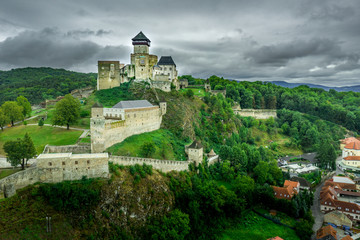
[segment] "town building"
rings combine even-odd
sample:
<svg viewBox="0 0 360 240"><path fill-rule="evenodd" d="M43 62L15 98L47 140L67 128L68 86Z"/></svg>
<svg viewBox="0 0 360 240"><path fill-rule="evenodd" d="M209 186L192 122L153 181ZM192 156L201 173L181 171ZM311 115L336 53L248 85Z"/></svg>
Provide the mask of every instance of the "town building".
<svg viewBox="0 0 360 240"><path fill-rule="evenodd" d="M290 179L290 180L295 182L299 182L300 186L299 188L300 192L302 190L306 190L310 191L311 185L305 178L295 176Z"/></svg>
<svg viewBox="0 0 360 240"><path fill-rule="evenodd" d="M299 192L300 186L299 182L285 180L283 187L272 186L274 193L275 198L280 199L284 199L291 200L293 196L297 194Z"/></svg>
<svg viewBox="0 0 360 240"><path fill-rule="evenodd" d="M321 228L317 231L316 236L316 240L337 240L337 233L335 229L332 226L328 225L326 226Z"/></svg>

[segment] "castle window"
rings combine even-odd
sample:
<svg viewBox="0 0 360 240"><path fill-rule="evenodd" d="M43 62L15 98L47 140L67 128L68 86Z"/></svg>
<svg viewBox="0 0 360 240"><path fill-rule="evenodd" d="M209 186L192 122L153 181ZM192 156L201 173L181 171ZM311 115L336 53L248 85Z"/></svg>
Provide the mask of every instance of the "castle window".
<svg viewBox="0 0 360 240"><path fill-rule="evenodd" d="M52 166L52 163L51 162L47 163L50 165L48 166Z"/></svg>
<svg viewBox="0 0 360 240"><path fill-rule="evenodd" d="M62 165L65 165L65 162L62 162Z"/></svg>
<svg viewBox="0 0 360 240"><path fill-rule="evenodd" d="M78 164L78 161L75 161L75 164Z"/></svg>
<svg viewBox="0 0 360 240"><path fill-rule="evenodd" d="M171 66L169 69L170 70L172 70Z"/></svg>
<svg viewBox="0 0 360 240"><path fill-rule="evenodd" d="M87 164L90 164L90 160L87 160Z"/></svg>
<svg viewBox="0 0 360 240"><path fill-rule="evenodd" d="M90 169L90 167L87 168Z"/></svg>

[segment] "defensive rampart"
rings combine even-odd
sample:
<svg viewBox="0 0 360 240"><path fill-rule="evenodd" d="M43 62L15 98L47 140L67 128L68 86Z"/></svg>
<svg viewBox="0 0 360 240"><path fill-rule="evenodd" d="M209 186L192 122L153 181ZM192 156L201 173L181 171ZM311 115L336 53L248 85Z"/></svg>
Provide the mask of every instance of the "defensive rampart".
<svg viewBox="0 0 360 240"><path fill-rule="evenodd" d="M44 149L43 153L70 153L70 152L74 154L86 153L90 153L91 151L91 145L89 144L87 145L70 145L54 146L46 145Z"/></svg>
<svg viewBox="0 0 360 240"><path fill-rule="evenodd" d="M275 118L277 117L277 113L275 109L243 109L237 110L233 109L234 113L244 117L253 117L257 119L267 119L271 117Z"/></svg>
<svg viewBox="0 0 360 240"><path fill-rule="evenodd" d="M126 165L124 166L131 165L139 164L141 165L144 163L148 165L152 165L154 169L160 170L164 172L189 170L188 169L189 161L178 161L166 160L162 160L147 158L132 157L122 156L111 156L109 159L110 162L121 165Z"/></svg>

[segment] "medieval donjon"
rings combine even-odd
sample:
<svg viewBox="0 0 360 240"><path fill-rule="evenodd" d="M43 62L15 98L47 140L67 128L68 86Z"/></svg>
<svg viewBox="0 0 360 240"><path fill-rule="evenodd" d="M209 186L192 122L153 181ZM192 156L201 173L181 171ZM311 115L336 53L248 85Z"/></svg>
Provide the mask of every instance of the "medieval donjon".
<svg viewBox="0 0 360 240"><path fill-rule="evenodd" d="M140 31L132 40L132 45L134 46L133 53L131 53L131 63L126 65L122 64L118 61L98 61L98 69L97 90L107 89L119 86L123 83L133 79L136 81L147 81L152 87L160 89L167 92L171 91L171 84L173 84L178 91L179 85L177 75L176 65L171 56L162 56L159 61L156 55L149 54L149 49L151 41Z"/></svg>
<svg viewBox="0 0 360 240"><path fill-rule="evenodd" d="M162 121L162 117L166 112L166 102L160 102L159 106L155 106L146 100L135 100L133 101L121 101L111 108L105 108L101 105L97 103L92 106L90 123L91 139L91 152L96 153L103 152L109 147L116 143L122 142L126 138L133 135L153 131L159 129Z"/></svg>

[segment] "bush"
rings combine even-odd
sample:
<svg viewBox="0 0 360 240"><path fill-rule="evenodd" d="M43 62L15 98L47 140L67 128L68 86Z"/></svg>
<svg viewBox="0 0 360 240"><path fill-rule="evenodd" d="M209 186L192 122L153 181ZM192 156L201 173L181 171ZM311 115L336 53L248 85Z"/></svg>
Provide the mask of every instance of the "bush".
<svg viewBox="0 0 360 240"><path fill-rule="evenodd" d="M80 113L80 117L83 118L91 116L90 115L90 111L88 110L81 110Z"/></svg>
<svg viewBox="0 0 360 240"><path fill-rule="evenodd" d="M25 121L22 123L26 126L28 124L27 121Z"/></svg>
<svg viewBox="0 0 360 240"><path fill-rule="evenodd" d="M44 124L44 120L41 118L38 123L38 126L43 126Z"/></svg>
<svg viewBox="0 0 360 240"><path fill-rule="evenodd" d="M79 181L66 181L54 184L47 183L40 185L38 192L39 195L44 197L56 210L75 211L81 210L92 206L98 202L100 198L101 186L100 182L95 179L88 179L84 176L83 179Z"/></svg>
<svg viewBox="0 0 360 240"><path fill-rule="evenodd" d="M187 89L185 92L185 96L189 98L193 98L194 94L194 93L191 89Z"/></svg>

